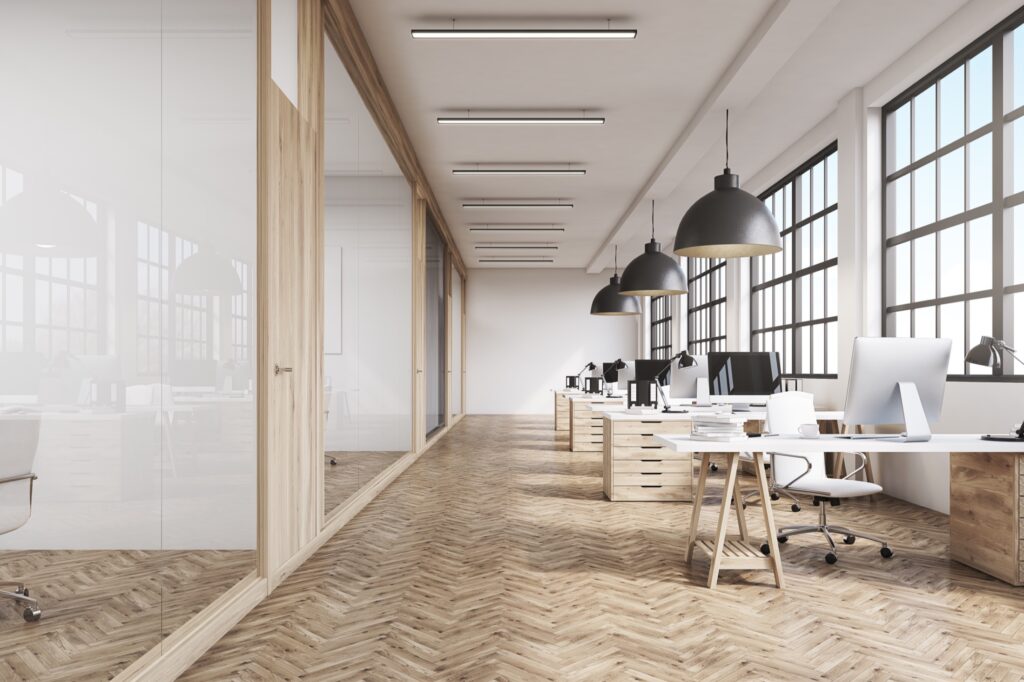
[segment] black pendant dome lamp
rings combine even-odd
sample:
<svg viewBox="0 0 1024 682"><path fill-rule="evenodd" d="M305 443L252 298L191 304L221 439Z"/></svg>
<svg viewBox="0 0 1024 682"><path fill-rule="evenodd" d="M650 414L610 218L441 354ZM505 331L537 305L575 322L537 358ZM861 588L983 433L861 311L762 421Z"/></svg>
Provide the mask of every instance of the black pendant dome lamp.
<svg viewBox="0 0 1024 682"><path fill-rule="evenodd" d="M640 315L640 301L634 296L624 296L620 294L620 280L617 268L617 244L615 250L615 273L610 279L609 284L600 289L593 299L591 310L591 315Z"/></svg>
<svg viewBox="0 0 1024 682"><path fill-rule="evenodd" d="M621 277L620 293L629 296L653 296L686 294L688 290L686 274L679 262L672 257L661 252L661 245L656 240L654 232L654 200L652 200L652 210L651 219L652 233L651 240L645 246L645 251L631 262L625 269Z"/></svg>
<svg viewBox="0 0 1024 682"><path fill-rule="evenodd" d="M739 177L729 169L728 122L729 113L726 109L726 166L722 174L714 178L714 190L696 201L684 215L679 224L674 245L674 252L680 256L710 258L731 258L756 256L774 253L783 249L780 231L772 214L764 203L739 187Z"/></svg>

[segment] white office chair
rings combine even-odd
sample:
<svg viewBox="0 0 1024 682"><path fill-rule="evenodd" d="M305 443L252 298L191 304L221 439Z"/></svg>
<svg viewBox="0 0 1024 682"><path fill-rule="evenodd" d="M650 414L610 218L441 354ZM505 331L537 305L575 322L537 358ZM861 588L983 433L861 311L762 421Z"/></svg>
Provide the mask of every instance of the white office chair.
<svg viewBox="0 0 1024 682"><path fill-rule="evenodd" d="M38 443L39 415L25 414L6 418L0 425L0 509L0 535L12 532L25 524L31 517L33 485L36 477L32 470ZM25 605L22 616L29 622L39 620L42 613L35 598L29 597L29 590L22 582L0 583L1 588L13 588L13 592L0 588L0 597L12 599L19 605Z"/></svg>
<svg viewBox="0 0 1024 682"><path fill-rule="evenodd" d="M772 451L770 458L773 474L779 491L813 496L813 504L819 507L819 522L814 525L799 525L783 527L777 533L778 543L785 543L790 536L818 532L825 536L830 548L825 557L826 563L833 564L837 561L835 535L842 535L844 544L853 544L858 537L881 544L881 557L888 558L894 556L886 541L871 535L828 524L826 511L828 506L839 506L841 499L868 496L882 492L882 487L876 484L852 479L863 468L867 459L863 453L855 453L859 460L858 467L844 478L832 478L827 475L824 453L798 454ZM794 391L771 395L767 402L767 431L771 433L788 436L796 435L800 425L817 423L812 394ZM762 545L762 552L768 553L768 545Z"/></svg>

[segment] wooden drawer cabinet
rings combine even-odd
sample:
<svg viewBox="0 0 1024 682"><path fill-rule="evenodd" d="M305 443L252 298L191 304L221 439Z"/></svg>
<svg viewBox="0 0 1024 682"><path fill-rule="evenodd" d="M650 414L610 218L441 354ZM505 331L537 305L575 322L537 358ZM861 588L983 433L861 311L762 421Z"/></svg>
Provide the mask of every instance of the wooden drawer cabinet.
<svg viewBox="0 0 1024 682"><path fill-rule="evenodd" d="M570 406L570 402L568 397L564 391L555 391L554 396L554 427L556 431L568 431L570 428L570 416L569 412Z"/></svg>
<svg viewBox="0 0 1024 682"><path fill-rule="evenodd" d="M606 497L613 501L692 501L692 456L688 453L680 453L660 445L655 439L655 434L686 433L690 432L690 422L685 420L631 419L617 419L603 418L604 490Z"/></svg>
<svg viewBox="0 0 1024 682"><path fill-rule="evenodd" d="M570 450L575 451L601 451L604 438L602 411L612 406L622 406L624 398L596 398L589 396L581 396L570 398L571 425L570 430Z"/></svg>
<svg viewBox="0 0 1024 682"><path fill-rule="evenodd" d="M950 453L950 549L952 558L1014 585L1024 585L1024 455L1000 453Z"/></svg>

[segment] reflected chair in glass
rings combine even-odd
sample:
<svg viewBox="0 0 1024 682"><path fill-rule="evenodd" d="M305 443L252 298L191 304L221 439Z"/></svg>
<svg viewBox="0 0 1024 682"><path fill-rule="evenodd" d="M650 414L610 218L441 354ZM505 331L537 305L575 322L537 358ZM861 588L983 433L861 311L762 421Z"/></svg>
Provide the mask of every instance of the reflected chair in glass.
<svg viewBox="0 0 1024 682"><path fill-rule="evenodd" d="M39 415L21 412L0 413L0 441L3 450L0 459L0 535L11 532L25 525L31 516L34 481L38 478L32 471L38 443ZM42 614L36 599L30 596L28 587L20 582L0 582L0 598L12 599L19 605L25 606L22 614L25 620L30 622L39 620Z"/></svg>

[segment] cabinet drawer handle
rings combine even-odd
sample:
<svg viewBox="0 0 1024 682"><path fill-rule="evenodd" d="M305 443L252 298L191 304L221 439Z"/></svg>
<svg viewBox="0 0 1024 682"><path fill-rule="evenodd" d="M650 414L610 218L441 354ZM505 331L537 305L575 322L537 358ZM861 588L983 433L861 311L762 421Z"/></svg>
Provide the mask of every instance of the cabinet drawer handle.
<svg viewBox="0 0 1024 682"><path fill-rule="evenodd" d="M641 423L646 424L659 424L663 423L659 420L641 420L640 424Z"/></svg>
<svg viewBox="0 0 1024 682"><path fill-rule="evenodd" d="M644 445L646 446L641 446L641 449L662 449L662 446L654 445L656 446Z"/></svg>
<svg viewBox="0 0 1024 682"><path fill-rule="evenodd" d="M644 462L653 463L659 463L663 461L664 460L658 459L641 459L640 461Z"/></svg>
<svg viewBox="0 0 1024 682"><path fill-rule="evenodd" d="M663 486L659 485L642 485L639 487L646 488L660 488Z"/></svg>
<svg viewBox="0 0 1024 682"><path fill-rule="evenodd" d="M643 476L658 476L663 475L659 472L641 472L642 477Z"/></svg>

